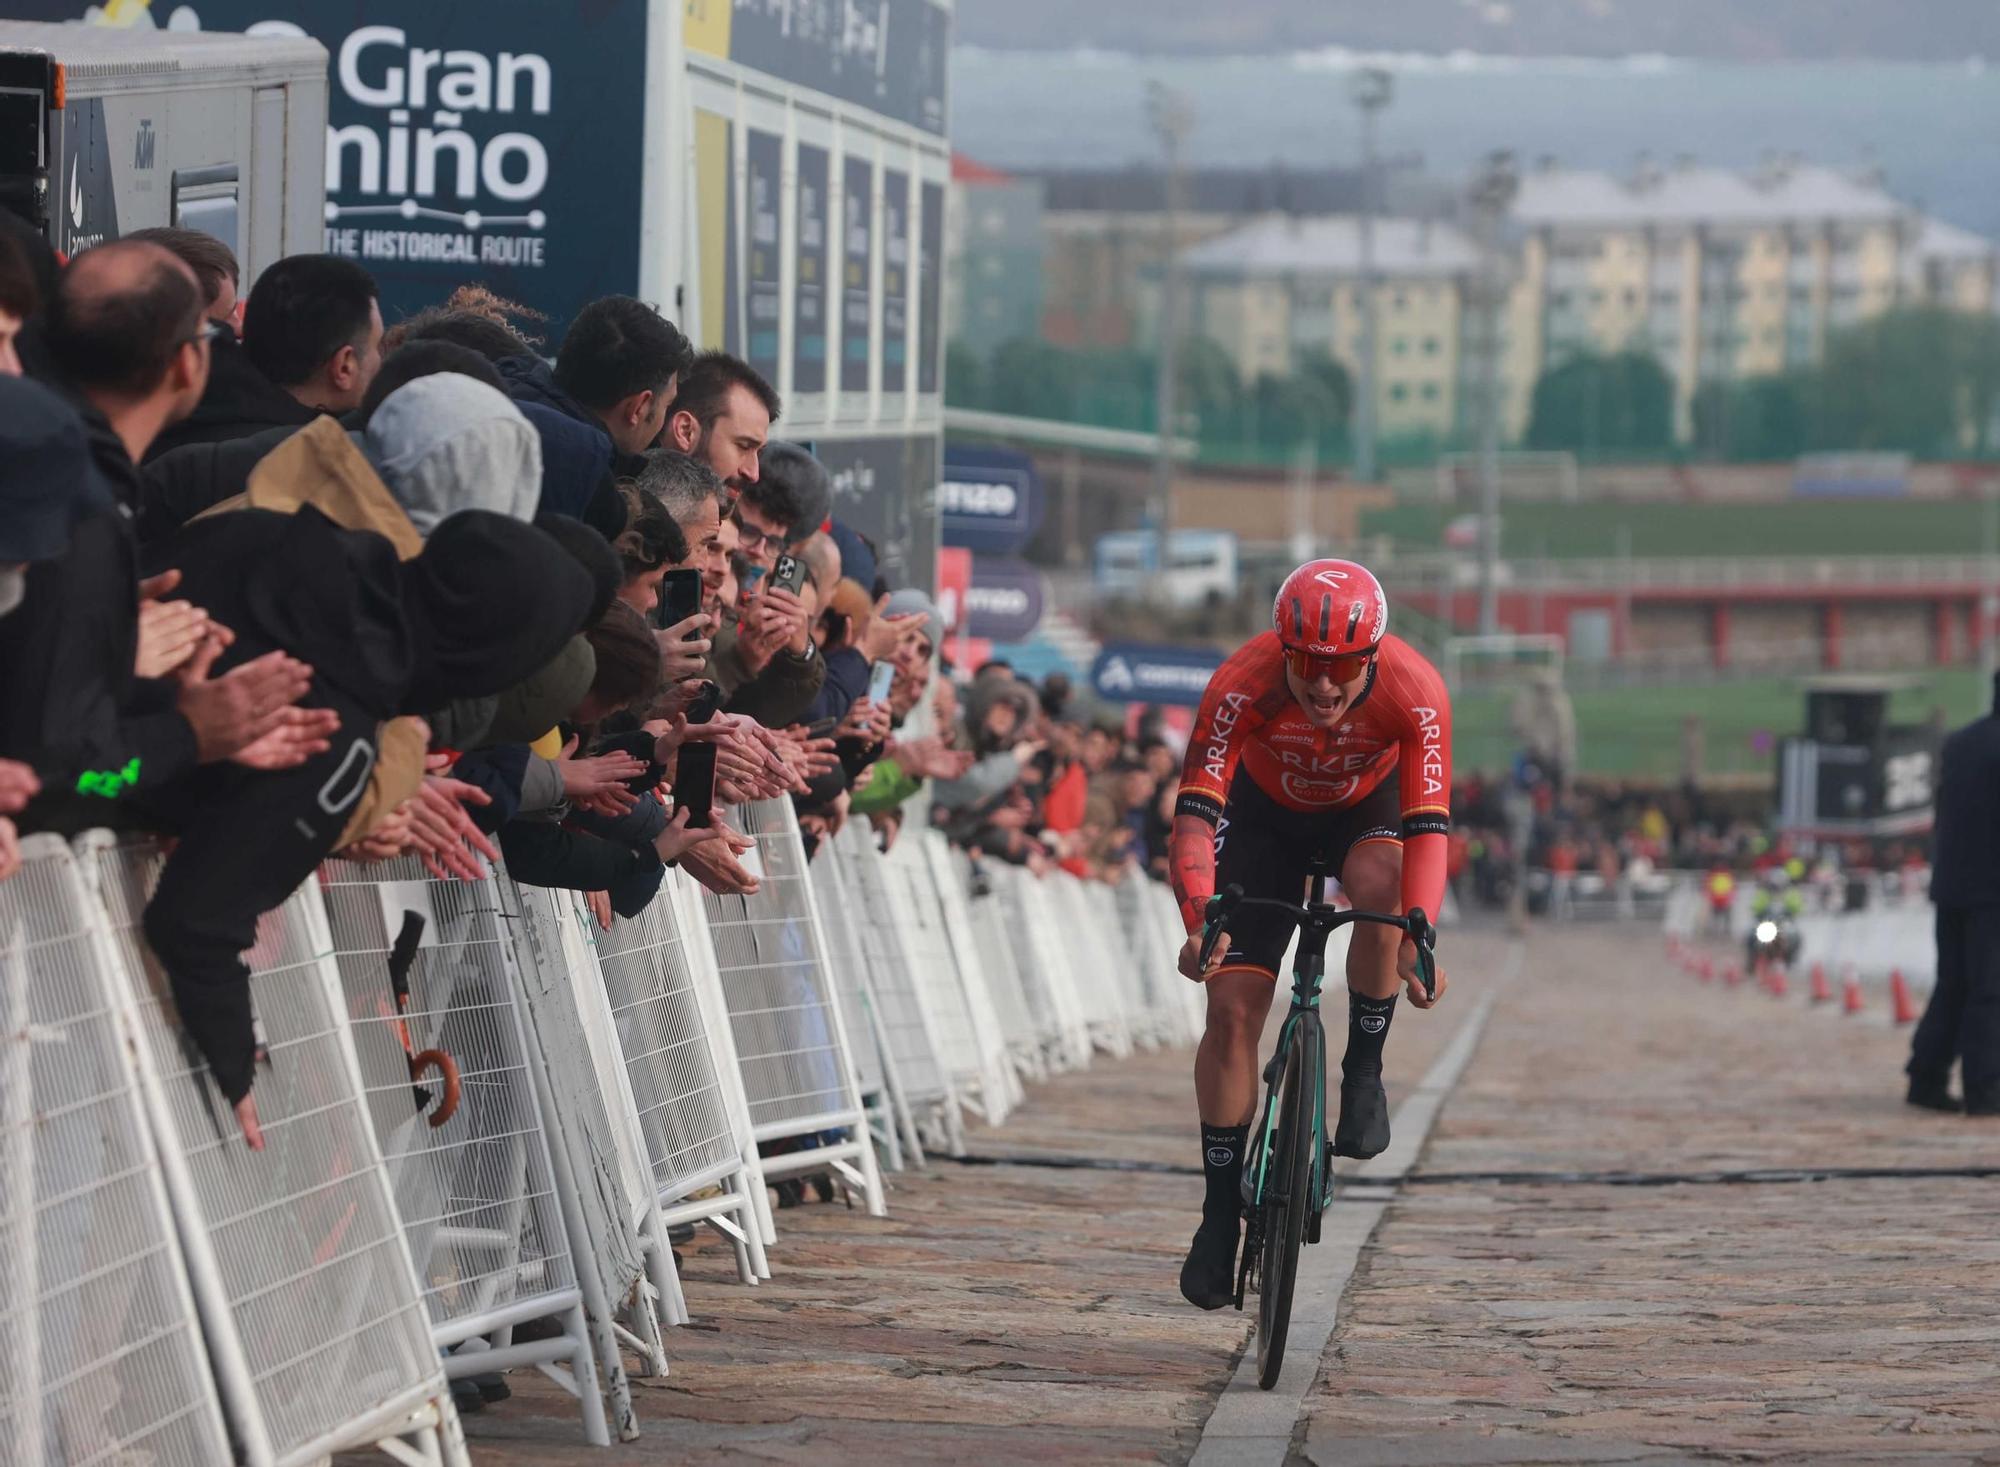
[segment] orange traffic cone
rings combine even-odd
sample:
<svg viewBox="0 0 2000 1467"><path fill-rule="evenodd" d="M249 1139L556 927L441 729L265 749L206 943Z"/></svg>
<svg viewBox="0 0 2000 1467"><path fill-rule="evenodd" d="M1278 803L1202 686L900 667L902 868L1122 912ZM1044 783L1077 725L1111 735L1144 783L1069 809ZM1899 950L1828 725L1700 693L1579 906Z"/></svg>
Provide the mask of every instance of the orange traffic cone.
<svg viewBox="0 0 2000 1467"><path fill-rule="evenodd" d="M1785 968L1782 964L1774 962L1769 965L1767 988L1772 997L1783 1000L1788 994L1788 981Z"/></svg>
<svg viewBox="0 0 2000 1467"><path fill-rule="evenodd" d="M1858 973L1851 963L1846 969L1844 981L1843 1012L1848 1015L1860 1014L1864 1008L1864 1000Z"/></svg>
<svg viewBox="0 0 2000 1467"><path fill-rule="evenodd" d="M1896 1024L1901 1025L1917 1022L1919 1012L1906 979L1899 969L1892 969L1890 980L1893 1019Z"/></svg>
<svg viewBox="0 0 2000 1467"><path fill-rule="evenodd" d="M1741 983L1743 975L1740 966L1734 963L1729 963L1723 971L1723 978L1726 985L1732 987L1737 986Z"/></svg>
<svg viewBox="0 0 2000 1467"><path fill-rule="evenodd" d="M1700 981L1704 983L1714 982L1715 970L1713 959L1704 955L1699 961L1698 974Z"/></svg>
<svg viewBox="0 0 2000 1467"><path fill-rule="evenodd" d="M1816 1004L1830 1002L1833 997L1823 962L1814 963L1811 973L1811 1001Z"/></svg>

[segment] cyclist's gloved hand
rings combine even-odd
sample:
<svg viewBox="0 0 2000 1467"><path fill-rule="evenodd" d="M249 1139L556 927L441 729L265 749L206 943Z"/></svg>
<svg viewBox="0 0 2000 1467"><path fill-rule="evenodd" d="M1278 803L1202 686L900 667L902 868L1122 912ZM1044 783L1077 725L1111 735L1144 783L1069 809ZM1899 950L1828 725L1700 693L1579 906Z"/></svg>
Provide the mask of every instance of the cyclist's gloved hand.
<svg viewBox="0 0 2000 1467"><path fill-rule="evenodd" d="M1197 931L1186 939L1178 961L1179 972L1192 981L1201 982L1221 966L1229 950L1230 940L1227 932L1219 933L1213 945L1206 967L1199 966L1204 934Z"/></svg>
<svg viewBox="0 0 2000 1467"><path fill-rule="evenodd" d="M1444 995L1447 988L1447 979L1444 969L1433 960L1435 987L1433 991L1427 992L1421 977L1416 943L1406 935L1399 946L1397 964L1399 977L1405 986L1406 995L1413 1006L1420 1009L1432 1008Z"/></svg>

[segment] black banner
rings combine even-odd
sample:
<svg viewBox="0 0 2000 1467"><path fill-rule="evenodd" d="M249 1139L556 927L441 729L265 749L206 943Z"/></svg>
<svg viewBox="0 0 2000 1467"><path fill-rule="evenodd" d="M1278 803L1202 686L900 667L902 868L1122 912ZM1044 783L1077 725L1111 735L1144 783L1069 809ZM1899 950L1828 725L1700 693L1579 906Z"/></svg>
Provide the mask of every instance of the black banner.
<svg viewBox="0 0 2000 1467"><path fill-rule="evenodd" d="M842 364L839 385L843 392L866 392L869 386L870 337L873 315L871 267L873 224L873 164L865 159L847 158L844 167L845 202L842 258L843 266Z"/></svg>
<svg viewBox="0 0 2000 1467"><path fill-rule="evenodd" d="M935 394L941 391L943 242L945 191L941 184L926 182L921 187L922 210L920 229L921 248L920 325L921 339L918 372L918 391L923 394Z"/></svg>
<svg viewBox="0 0 2000 1467"><path fill-rule="evenodd" d="M827 231L829 212L830 163L828 150L802 142L797 149L797 248L794 327L793 392L822 393L827 387Z"/></svg>
<svg viewBox="0 0 2000 1467"><path fill-rule="evenodd" d="M746 359L758 371L774 382L779 375L782 305L780 237L783 139L771 134L749 129L746 134L747 189L746 300L748 327Z"/></svg>
<svg viewBox="0 0 2000 1467"><path fill-rule="evenodd" d="M729 35L729 59L782 80L808 87L940 136L945 133L949 14L932 0L735 0Z"/></svg>
<svg viewBox="0 0 2000 1467"><path fill-rule="evenodd" d="M908 390L908 353L911 246L909 211L909 174L887 169L884 173L883 227L885 258L883 285L883 353L882 386L884 393L902 393Z"/></svg>

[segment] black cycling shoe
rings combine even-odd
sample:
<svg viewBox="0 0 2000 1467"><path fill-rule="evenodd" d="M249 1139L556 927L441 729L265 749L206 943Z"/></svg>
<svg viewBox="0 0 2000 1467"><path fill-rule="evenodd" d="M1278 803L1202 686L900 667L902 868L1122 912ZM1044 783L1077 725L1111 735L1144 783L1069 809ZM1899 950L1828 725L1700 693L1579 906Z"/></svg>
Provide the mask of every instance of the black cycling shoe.
<svg viewBox="0 0 2000 1467"><path fill-rule="evenodd" d="M1216 1310L1235 1302L1235 1265L1240 1233L1240 1219L1232 1218L1224 1222L1205 1217L1195 1235L1180 1274L1180 1287L1185 1299L1204 1310Z"/></svg>
<svg viewBox="0 0 2000 1467"><path fill-rule="evenodd" d="M1380 1154L1390 1144L1390 1126L1386 1094L1380 1078L1342 1079L1340 1113L1332 1146L1334 1156L1366 1160Z"/></svg>

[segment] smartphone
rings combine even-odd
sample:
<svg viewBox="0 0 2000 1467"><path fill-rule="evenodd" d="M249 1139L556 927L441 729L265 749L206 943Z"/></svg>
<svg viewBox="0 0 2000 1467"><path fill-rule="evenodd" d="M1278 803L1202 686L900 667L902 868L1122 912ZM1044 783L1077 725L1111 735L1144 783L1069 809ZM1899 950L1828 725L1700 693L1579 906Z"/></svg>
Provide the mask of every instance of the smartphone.
<svg viewBox="0 0 2000 1467"><path fill-rule="evenodd" d="M894 663L884 660L872 664L866 697L872 702L883 705L888 700L897 669Z"/></svg>
<svg viewBox="0 0 2000 1467"><path fill-rule="evenodd" d="M712 822L715 774L715 745L706 741L683 744L678 752L673 790L677 810L686 808L690 813L688 824L693 828L708 828Z"/></svg>
<svg viewBox="0 0 2000 1467"><path fill-rule="evenodd" d="M779 554L771 574L771 586L783 588L795 595L799 593L808 576L807 566L800 558L787 554Z"/></svg>
<svg viewBox="0 0 2000 1467"><path fill-rule="evenodd" d="M718 684L711 680L704 680L693 701L687 709L686 718L690 724L704 724L710 722L719 707L721 692Z"/></svg>
<svg viewBox="0 0 2000 1467"><path fill-rule="evenodd" d="M654 624L657 630L666 630L694 616L702 609L703 585L700 571L693 569L672 569L661 580ZM701 635L701 630L686 633L686 640L692 640Z"/></svg>

